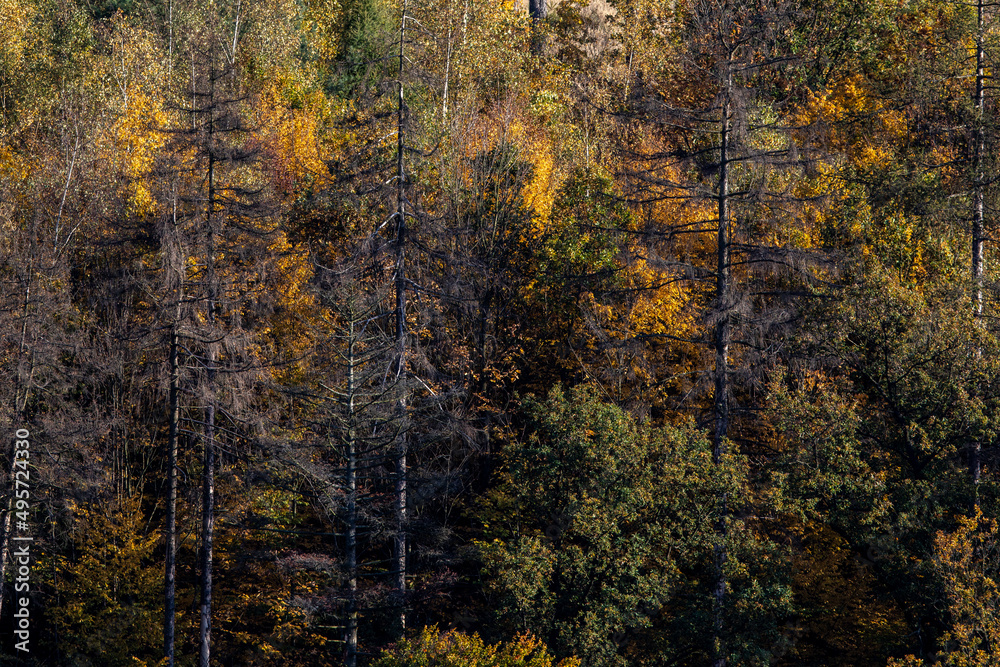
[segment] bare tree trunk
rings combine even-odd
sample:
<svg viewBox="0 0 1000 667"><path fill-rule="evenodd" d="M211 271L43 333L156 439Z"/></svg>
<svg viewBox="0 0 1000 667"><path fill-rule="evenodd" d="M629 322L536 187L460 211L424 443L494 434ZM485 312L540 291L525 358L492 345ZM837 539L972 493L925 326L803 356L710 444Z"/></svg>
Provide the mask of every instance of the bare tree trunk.
<svg viewBox="0 0 1000 667"><path fill-rule="evenodd" d="M541 22L546 18L547 14L546 0L529 0L529 16L531 20L531 27L532 31L531 46L532 53L538 55L544 50L544 38L541 31Z"/></svg>
<svg viewBox="0 0 1000 667"><path fill-rule="evenodd" d="M396 217L397 223L395 285L396 292L395 327L397 361L396 376L398 381L402 380L406 372L406 290L405 265L406 215L404 154L405 148L403 129L404 99L403 77L405 60L404 52L408 3L404 0L401 18L399 52L399 83L397 113L397 204ZM395 452L395 470L396 530L394 552L396 578L394 587L399 598L400 610L399 620L401 633L406 627L406 557L407 539L406 530L407 456L407 439L406 422L407 398L405 388L401 393L397 407L400 429Z"/></svg>
<svg viewBox="0 0 1000 667"><path fill-rule="evenodd" d="M176 515L178 484L177 464L179 449L180 417L180 376L179 357L180 339L178 327L181 318L186 266L186 257L173 257L177 278L176 301L172 324L168 361L169 369L168 419L167 470L168 495L166 513L166 528L164 631L164 655L167 660L167 667L173 667L175 663L176 615L176 574L177 520ZM171 219L171 229L174 239L178 237L177 194L175 186L171 193L172 214Z"/></svg>
<svg viewBox="0 0 1000 667"><path fill-rule="evenodd" d="M477 336L478 353L477 368L478 375L477 390L480 396L485 396L488 387L486 370L488 365L487 336L490 312L494 293L492 285L487 290L480 302L479 313L479 320ZM492 282L492 276L487 275L487 280Z"/></svg>
<svg viewBox="0 0 1000 667"><path fill-rule="evenodd" d="M348 573L348 619L346 631L346 654L345 667L357 667L358 620L357 595L358 570L357 565L357 456L355 404L355 380L356 352L355 323L352 318L349 324L348 357L348 384L347 391L348 413L347 462L346 478L347 496L347 522L346 557Z"/></svg>
<svg viewBox="0 0 1000 667"><path fill-rule="evenodd" d="M714 343L715 351L715 377L713 451L713 461L716 466L720 464L725 452L730 413L728 366L728 355L731 335L730 330L731 287L730 274L730 242L729 178L730 104L727 96L731 87L727 85L726 98L722 110L718 188L717 286L716 300L720 311L715 329ZM724 494L720 499L720 512L717 528L717 542L715 546L715 572L713 623L713 667L722 667L726 665L724 634L724 614L727 582L724 570L728 555L725 543L727 532L727 499Z"/></svg>
<svg viewBox="0 0 1000 667"><path fill-rule="evenodd" d="M165 562L164 652L168 667L173 667L175 656L176 583L176 553L177 543L176 510L178 485L177 472L178 445L180 412L179 403L178 336L176 326L171 334L169 357L170 372L169 401L170 415L168 445L168 491L166 525L167 540Z"/></svg>
<svg viewBox="0 0 1000 667"><path fill-rule="evenodd" d="M209 667L211 647L211 626L213 567L214 511L215 497L214 476L215 456L215 397L214 393L215 371L215 353L210 351L208 362L209 403L206 408L204 446L203 497L201 585L200 624L200 667ZM214 257L214 249L210 230L209 257L209 289L210 295L207 306L209 325L214 324L214 312L216 299L213 261ZM210 167L209 186L210 191L209 206L213 204L212 168Z"/></svg>
<svg viewBox="0 0 1000 667"><path fill-rule="evenodd" d="M984 251L984 185L983 162L985 150L985 135L983 127L983 120L985 105L984 86L986 75L983 43L984 21L984 0L977 0L977 28L975 93L976 123L974 143L973 172L974 179L972 240L972 275L974 286L973 308L976 319L981 322L983 311ZM973 510L979 507L979 487L981 471L981 442L977 440L970 445L969 464L969 472L973 487Z"/></svg>
<svg viewBox="0 0 1000 667"><path fill-rule="evenodd" d="M448 113L448 102L451 62L453 49L452 36L452 23L451 10L449 5L448 30L447 38L446 59L444 77L442 100L442 122L446 122Z"/></svg>
<svg viewBox="0 0 1000 667"><path fill-rule="evenodd" d="M214 484L215 449L214 438L215 406L211 404L206 408L205 438L204 447L202 551L201 556L202 577L201 586L200 619L200 667L210 667L211 634L211 619L213 560L214 510L215 491Z"/></svg>
<svg viewBox="0 0 1000 667"><path fill-rule="evenodd" d="M215 494L214 481L215 449L215 361L214 342L209 342L207 365L208 403L205 413L203 495L200 627L200 667L209 667L211 647L211 615L213 563L214 511ZM218 286L215 271L215 241L213 224L216 202L215 173L215 159L213 153L215 88L214 57L212 63L213 69L209 76L210 86L208 130L208 192L206 218L207 244L207 262L205 278L208 294L206 306L206 320L209 325L210 336L214 336L215 312L218 299Z"/></svg>

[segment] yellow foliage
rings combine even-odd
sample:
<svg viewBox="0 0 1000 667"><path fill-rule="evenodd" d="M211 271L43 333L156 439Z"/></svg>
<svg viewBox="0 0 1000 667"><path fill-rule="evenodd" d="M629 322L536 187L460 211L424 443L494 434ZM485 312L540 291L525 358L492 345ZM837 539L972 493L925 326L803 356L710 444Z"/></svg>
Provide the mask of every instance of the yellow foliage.
<svg viewBox="0 0 1000 667"><path fill-rule="evenodd" d="M133 213L139 215L151 213L156 206L149 188L148 178L151 173L155 159L165 142L165 135L156 129L165 125L166 119L161 102L153 100L140 93L129 97L124 113L114 124L111 130L111 138L115 149L114 156L126 178L129 201Z"/></svg>
<svg viewBox="0 0 1000 667"><path fill-rule="evenodd" d="M75 660L87 660L86 656L107 665L134 664L136 654L154 654L159 647L160 629L162 571L152 555L160 538L158 532L146 533L147 523L138 496L107 505L91 505L79 509L75 538L77 558L73 560L57 555L55 562L63 604L50 611L62 635L62 649Z"/></svg>
<svg viewBox="0 0 1000 667"><path fill-rule="evenodd" d="M19 154L8 145L0 144L0 177L8 181L20 182L28 178L29 176L37 167L34 161L29 155Z"/></svg>
<svg viewBox="0 0 1000 667"><path fill-rule="evenodd" d="M689 299L679 282L671 280L672 276L651 268L645 260L639 260L629 269L635 285L647 288L642 290L628 317L629 328L637 332L681 336L690 331L695 323L693 313L683 310Z"/></svg>
<svg viewBox="0 0 1000 667"><path fill-rule="evenodd" d="M14 73L21 63L24 52L30 39L31 19L35 11L34 5L24 0L0 0L0 43L3 47L0 51L0 73Z"/></svg>
<svg viewBox="0 0 1000 667"><path fill-rule="evenodd" d="M459 61L456 65L473 74L490 73L495 76L516 72L529 56L530 23L526 13L511 0L496 2L475 3L474 20L465 22L462 28L462 48L459 54Z"/></svg>
<svg viewBox="0 0 1000 667"><path fill-rule="evenodd" d="M268 289L277 296L277 307L267 326L260 333L268 338L272 350L259 352L262 358L272 358L276 355L299 361L287 366L279 364L272 366L274 377L282 377L298 372L306 357L305 352L312 344L310 328L302 324L320 316L316 312L314 296L307 288L312 275L312 267L306 249L292 245L282 233L269 243L267 256L275 258L268 272L273 279Z"/></svg>
<svg viewBox="0 0 1000 667"><path fill-rule="evenodd" d="M534 211L536 224L539 228L544 228L550 216L554 200L554 194L558 185L554 182L553 169L554 165L552 144L547 136L542 135L531 138L525 137L525 144L523 156L533 167L532 178L526 186L523 193L525 203ZM514 126L516 136L522 133L520 123Z"/></svg>
<svg viewBox="0 0 1000 667"><path fill-rule="evenodd" d="M394 649L385 653L376 663L378 667L578 667L582 663L576 658L567 658L556 663L541 640L528 633L519 635L511 642L488 645L476 633L468 634L457 631L439 632L436 627L425 627L417 638L403 641Z"/></svg>
<svg viewBox="0 0 1000 667"><path fill-rule="evenodd" d="M309 39L309 45L316 51L318 58L322 61L331 62L336 59L340 45L340 33L342 29L343 5L339 0L306 0L301 34Z"/></svg>
<svg viewBox="0 0 1000 667"><path fill-rule="evenodd" d="M992 667L1000 663L1000 549L1000 530L995 519L984 517L978 509L973 517L960 517L957 530L952 533L939 532L935 540L935 564L944 581L948 607L952 621L952 628L941 637L942 649L935 664L944 667Z"/></svg>
<svg viewBox="0 0 1000 667"><path fill-rule="evenodd" d="M120 12L111 18L110 53L97 64L108 87L108 105L114 115L114 120L104 133L98 134L94 144L98 154L121 178L125 196L132 214L138 216L151 214L156 207L149 180L156 159L166 142L166 135L160 130L167 125L163 94L166 73L154 36L129 21Z"/></svg>
<svg viewBox="0 0 1000 667"><path fill-rule="evenodd" d="M866 86L866 79L860 74L842 80L829 89L818 93L810 92L807 100L798 113L797 123L803 126L818 122L825 123L836 129L831 130L831 147L844 153L855 166L868 170L887 167L893 157L893 147L904 143L909 133L908 123L905 115L897 109L890 108L889 104L883 97L874 95ZM836 123L848 118L863 118L868 120L863 135L848 134L836 128Z"/></svg>
<svg viewBox="0 0 1000 667"><path fill-rule="evenodd" d="M554 148L551 139L541 128L524 118L524 100L510 99L504 104L498 105L488 113L483 113L473 120L471 129L472 141L466 140L460 148L461 156L470 161L479 154L490 152L504 146L516 148L516 158L531 164L533 174L522 190L523 201L533 212L532 231L533 235L540 235L547 226L559 184L555 170Z"/></svg>
<svg viewBox="0 0 1000 667"><path fill-rule="evenodd" d="M323 102L317 95L308 96L302 108L291 108L277 84L272 83L261 92L256 107L255 124L261 128L260 138L268 153L275 183L279 191L288 195L307 184L321 187L328 172L321 155L318 118Z"/></svg>

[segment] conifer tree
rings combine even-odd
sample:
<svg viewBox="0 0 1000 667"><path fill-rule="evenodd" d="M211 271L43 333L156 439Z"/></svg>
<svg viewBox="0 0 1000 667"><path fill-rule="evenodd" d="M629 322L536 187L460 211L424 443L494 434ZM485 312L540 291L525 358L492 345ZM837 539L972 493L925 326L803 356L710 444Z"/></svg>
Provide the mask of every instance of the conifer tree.
<svg viewBox="0 0 1000 667"><path fill-rule="evenodd" d="M761 4L733 0L724 2L694 2L684 16L678 69L651 73L647 91L635 85L635 116L644 122L639 131L652 135L643 141L623 143L623 170L635 189L627 195L635 204L658 205L671 217L662 228L649 228L658 255L678 258L665 265L676 277L686 273L710 289L711 303L704 316L704 342L712 352L710 425L714 466L722 464L728 453L741 397L749 387L735 383L736 377L751 378L770 329L776 330L787 316L783 307L774 316L765 312L769 301L784 301L788 286L815 279L808 266L823 259L821 254L768 241L786 236L775 231L796 221L789 212L800 199L791 186L790 173L803 170L815 157L808 146L796 145L790 121L780 118L779 100L763 92L774 93L795 59L782 39L794 16L794 6L781 0ZM726 666L733 651L727 622L730 606L728 537L735 498L722 497L717 533L713 603L714 667ZM692 246L703 242L711 254L693 266L689 259ZM633 145L657 146L657 150L637 149Z"/></svg>
<svg viewBox="0 0 1000 667"><path fill-rule="evenodd" d="M260 297L267 284L267 264L271 259L269 244L277 232L267 186L256 169L261 153L249 140L254 130L245 122L241 108L247 95L240 85L239 71L214 42L216 35L210 23L200 40L192 40L187 46L191 64L189 88L177 110L180 126L163 130L169 137L169 159L161 168L166 184L164 188L164 283L169 293L163 316L169 333L168 482L170 505L166 526L168 551L176 547L176 467L181 433L200 441L202 493L200 571L199 663L207 666L211 660L213 573L216 502L215 474L221 441L231 446L247 436L248 384L265 362L252 350L252 329L269 301ZM174 554L167 554L165 651L169 659L173 649Z"/></svg>

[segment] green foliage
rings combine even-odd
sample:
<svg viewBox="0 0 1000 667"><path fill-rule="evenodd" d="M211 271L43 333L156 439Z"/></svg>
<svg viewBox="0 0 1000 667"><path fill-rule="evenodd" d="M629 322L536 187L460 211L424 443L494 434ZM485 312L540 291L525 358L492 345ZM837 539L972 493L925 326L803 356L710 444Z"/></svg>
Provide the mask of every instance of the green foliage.
<svg viewBox="0 0 1000 667"><path fill-rule="evenodd" d="M714 466L708 441L693 426L656 428L637 422L621 409L601 402L593 389L578 387L567 395L555 388L544 402L529 400L525 405L530 424L526 439L507 445L500 484L482 501L477 512L486 538L479 544L488 586L503 623L539 634L560 655L578 655L589 665L618 665L706 652L705 635L686 636L683 632L708 621L708 594L702 583L709 578L721 496L739 497L743 482L738 456ZM749 529L737 525L729 533L731 579L749 584L731 602L735 636L747 631L759 638L770 632L760 616L774 616L774 601L785 596L784 587L773 580L783 558L758 543ZM733 648L753 665L755 649L735 641ZM674 631L667 640L661 633L671 626Z"/></svg>
<svg viewBox="0 0 1000 667"><path fill-rule="evenodd" d="M924 293L903 287L873 272L870 281L859 286L840 307L841 338L829 340L847 362L853 385L866 396L865 417L859 426L861 435L871 443L880 442L876 468L893 478L916 479L936 478L954 466L951 456L975 441L992 442L995 436L992 425L997 403L995 383L995 339L975 322L970 304L959 289L948 289Z"/></svg>
<svg viewBox="0 0 1000 667"><path fill-rule="evenodd" d="M87 10L93 19L98 20L108 19L119 12L125 15L131 15L141 8L140 3L135 0L98 0L97 2L87 3Z"/></svg>
<svg viewBox="0 0 1000 667"><path fill-rule="evenodd" d="M773 382L768 400L770 417L777 433L781 454L771 469L771 488L777 493L776 506L779 510L795 516L800 520L836 521L840 524L873 525L885 517L884 499L886 491L884 477L874 474L869 466L859 432L860 419L855 406L818 377L793 391L781 382Z"/></svg>
<svg viewBox="0 0 1000 667"><path fill-rule="evenodd" d="M821 524L836 530L838 547L830 547L823 558L810 556L810 565L817 573L839 548L858 552L862 569L839 566L842 576L868 588L868 599L854 602L823 600L826 610L808 605L818 604L815 591L798 590L808 618L827 618L832 629L859 623L832 611L839 605L862 604L882 621L865 629L855 624L854 633L865 632L869 642L897 651L909 644L901 618L917 618L930 636L947 626L937 609L942 594L931 547L936 533L950 530L956 513L965 513L975 500L993 508L993 484L970 485L968 462L974 447L993 447L998 406L996 338L973 317L970 303L960 286L916 289L901 284L896 273L871 262L869 276L841 300L827 302L828 314L817 307L811 335L822 351L840 360L839 365L824 372L799 371L771 384L769 419L776 430L778 455L769 471L779 510L801 522ZM825 632L828 638L848 644L844 629Z"/></svg>
<svg viewBox="0 0 1000 667"><path fill-rule="evenodd" d="M538 315L538 325L524 337L532 342L532 366L539 368L527 378L527 387L544 391L555 381L573 381L580 369L579 349L590 353L586 342L592 334L587 328L587 305L625 311L624 302L637 292L629 282L643 282L643 277L629 275L621 250L628 236L636 227L635 215L618 198L612 179L596 170L588 172L581 169L573 173L563 184L555 195L551 215L541 231L539 242L533 250L530 272L531 279L525 289L527 306ZM588 355L585 363L602 364L602 359L591 360Z"/></svg>
<svg viewBox="0 0 1000 667"><path fill-rule="evenodd" d="M389 76L394 64L398 69L398 59L393 61L392 43L394 31L398 31L398 17L393 16L390 5L384 0L350 0L343 9L343 22L340 28L340 40L338 64L333 65L326 83L326 93L343 97L359 96L367 93Z"/></svg>
<svg viewBox="0 0 1000 667"><path fill-rule="evenodd" d="M635 226L632 214L624 204L616 201L612 182L607 176L577 171L566 181L555 198L549 231L545 236L538 268L538 280L553 291L553 297L561 293L567 299L577 300L581 289L599 292L603 286L611 287L618 263L617 258L621 233L632 230Z"/></svg>

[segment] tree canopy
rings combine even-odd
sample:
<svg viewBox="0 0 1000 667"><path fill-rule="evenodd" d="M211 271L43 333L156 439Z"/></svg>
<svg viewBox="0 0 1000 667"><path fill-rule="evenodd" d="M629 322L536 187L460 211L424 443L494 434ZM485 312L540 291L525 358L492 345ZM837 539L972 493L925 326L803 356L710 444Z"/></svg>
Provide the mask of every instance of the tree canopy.
<svg viewBox="0 0 1000 667"><path fill-rule="evenodd" d="M997 553L1000 302L996 247L998 112L993 75L1000 46L1000 13L988 1L576 0L486 3L470 0L100 0L0 0L0 369L0 412L7 432L0 469L0 663L22 665L443 665L601 667L656 665L990 665L998 663Z"/></svg>

